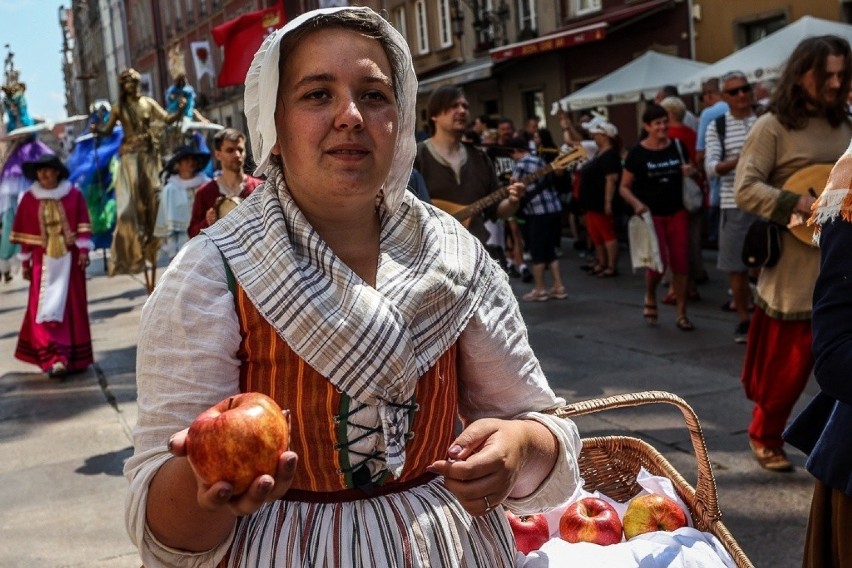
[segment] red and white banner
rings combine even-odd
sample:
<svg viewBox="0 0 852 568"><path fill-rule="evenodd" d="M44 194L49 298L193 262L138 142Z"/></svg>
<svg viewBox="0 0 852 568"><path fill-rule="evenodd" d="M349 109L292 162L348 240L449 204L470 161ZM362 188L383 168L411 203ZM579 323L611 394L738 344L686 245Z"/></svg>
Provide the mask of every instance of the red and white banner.
<svg viewBox="0 0 852 568"><path fill-rule="evenodd" d="M213 79L216 75L211 53L209 41L192 41L190 46L195 69L196 80L200 82L205 75L209 75Z"/></svg>
<svg viewBox="0 0 852 568"><path fill-rule="evenodd" d="M283 27L286 21L283 6L279 5L274 7L246 14L213 28L212 35L215 42L224 49L224 56L217 83L219 87L244 84L247 73L254 55L265 37L277 29Z"/></svg>

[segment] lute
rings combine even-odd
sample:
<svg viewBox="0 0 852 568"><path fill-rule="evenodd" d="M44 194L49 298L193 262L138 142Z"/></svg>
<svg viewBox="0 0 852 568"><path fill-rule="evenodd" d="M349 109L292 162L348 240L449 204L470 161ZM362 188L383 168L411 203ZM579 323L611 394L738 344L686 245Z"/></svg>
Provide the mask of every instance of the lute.
<svg viewBox="0 0 852 568"><path fill-rule="evenodd" d="M496 203L500 202L509 195L509 186L507 185L467 205L458 204L450 201L438 199L432 199L433 205L448 213L468 227L470 218ZM566 168L587 158L587 154L583 146L578 146L568 151L559 155L551 162L545 166L523 177L519 181L526 185L535 181L559 168Z"/></svg>

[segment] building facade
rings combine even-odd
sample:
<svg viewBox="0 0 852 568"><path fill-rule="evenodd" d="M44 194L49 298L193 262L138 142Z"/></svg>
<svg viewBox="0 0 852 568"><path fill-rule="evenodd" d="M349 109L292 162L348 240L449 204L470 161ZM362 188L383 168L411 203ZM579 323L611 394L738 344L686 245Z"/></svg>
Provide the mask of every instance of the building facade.
<svg viewBox="0 0 852 568"><path fill-rule="evenodd" d="M534 115L555 134L560 126L553 110L555 102L650 50L711 63L806 14L832 20L849 21L852 2L833 0L792 0L780 6L770 0L543 0L367 0L358 3L381 11L409 42L419 80L417 108L419 128L427 121L425 106L430 93L442 84L462 84L470 101L472 115L513 118L517 127ZM97 99L115 100L118 95L117 74L128 65L141 72L147 94L161 101L170 80L169 59L182 59L189 83L197 89L199 110L213 122L245 129L241 86L217 88L216 75L222 64L222 49L213 42L211 29L243 14L280 4L281 0L74 0L71 7L72 23L60 24L71 29L69 71L66 75L69 114L83 112L87 105ZM608 106L609 118L621 126L625 144L635 143L638 135L637 104ZM287 19L317 7L346 4L346 0L284 0ZM694 109L697 100L686 100ZM201 52L207 59L198 63Z"/></svg>

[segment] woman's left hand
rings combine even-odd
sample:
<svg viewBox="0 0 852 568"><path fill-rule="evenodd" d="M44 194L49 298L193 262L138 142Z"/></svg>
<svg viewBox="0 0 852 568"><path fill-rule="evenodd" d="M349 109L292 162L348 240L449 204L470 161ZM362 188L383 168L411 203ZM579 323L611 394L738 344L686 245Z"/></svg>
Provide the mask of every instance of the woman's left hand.
<svg viewBox="0 0 852 568"><path fill-rule="evenodd" d="M489 419L477 420L467 427L453 443L448 452L448 459L435 461L428 470L445 477L445 485L456 497L467 512L474 516L484 515L503 502L510 493L526 460L527 434L526 428L530 421Z"/></svg>
<svg viewBox="0 0 852 568"><path fill-rule="evenodd" d="M81 251L78 257L78 264L81 269L85 270L90 264L90 260L87 251Z"/></svg>

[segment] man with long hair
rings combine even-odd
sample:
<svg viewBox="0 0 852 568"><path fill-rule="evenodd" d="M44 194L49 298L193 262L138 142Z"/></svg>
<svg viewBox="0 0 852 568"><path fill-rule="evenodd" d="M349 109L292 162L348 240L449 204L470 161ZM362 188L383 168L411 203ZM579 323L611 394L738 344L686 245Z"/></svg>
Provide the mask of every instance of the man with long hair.
<svg viewBox="0 0 852 568"><path fill-rule="evenodd" d="M760 117L748 134L737 166L734 187L735 203L741 209L786 227L793 220L809 217L815 197L807 191L797 192L786 182L793 174L812 164L833 164L849 145L852 126L846 112L846 102L852 78L852 54L847 40L834 36L804 38L791 55L772 98L769 111ZM811 329L812 298L819 265L819 249L797 239L792 232L782 230L781 257L776 266L762 269L757 284L754 314L749 328L742 380L747 397L755 403L748 431L750 445L758 464L770 471L789 471L794 468L783 449L782 433L795 403L803 391L813 368Z"/></svg>

